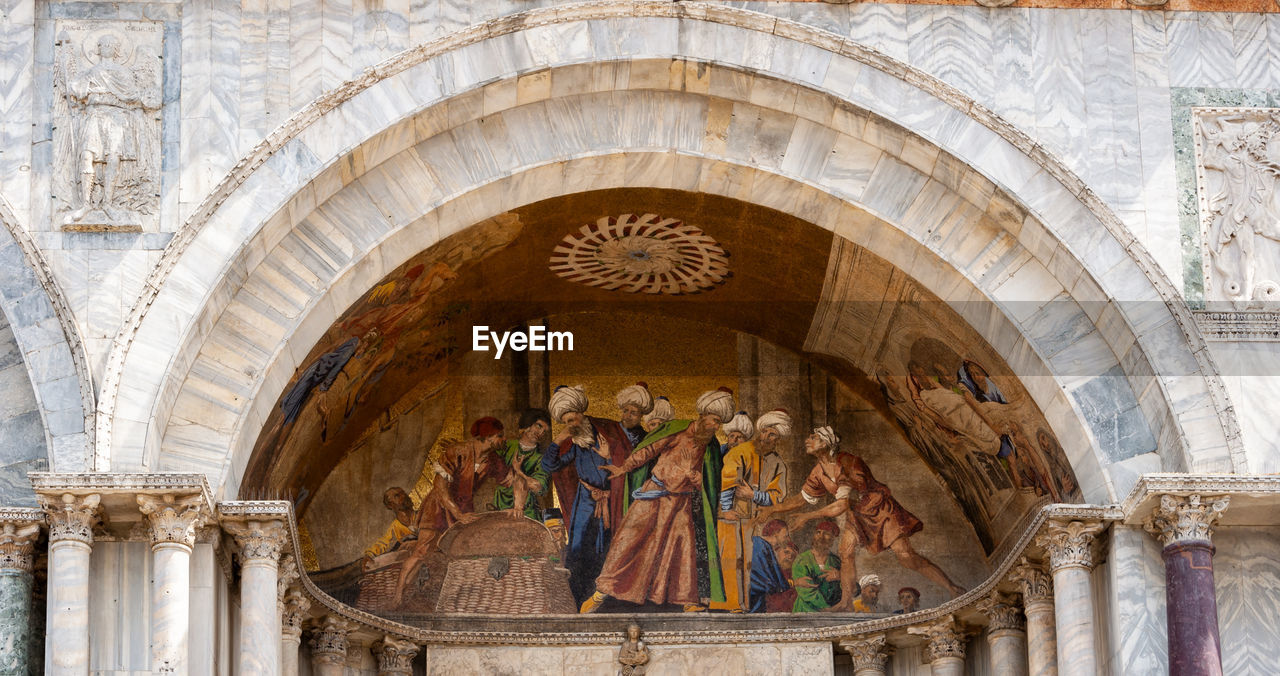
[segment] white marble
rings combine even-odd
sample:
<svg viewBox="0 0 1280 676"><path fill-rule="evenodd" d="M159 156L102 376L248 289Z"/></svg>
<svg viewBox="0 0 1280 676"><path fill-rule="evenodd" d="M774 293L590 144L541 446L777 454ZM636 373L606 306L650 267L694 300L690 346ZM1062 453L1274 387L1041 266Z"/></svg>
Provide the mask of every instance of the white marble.
<svg viewBox="0 0 1280 676"><path fill-rule="evenodd" d="M48 606L46 636L46 673L52 676L86 676L89 670L89 577L91 548L89 544L76 540L65 539L51 542L49 556Z"/></svg>
<svg viewBox="0 0 1280 676"><path fill-rule="evenodd" d="M188 653L191 586L190 582L191 558L191 547L180 543L156 543L153 549L153 564L151 610L152 626L152 666L155 670L181 674L189 671Z"/></svg>

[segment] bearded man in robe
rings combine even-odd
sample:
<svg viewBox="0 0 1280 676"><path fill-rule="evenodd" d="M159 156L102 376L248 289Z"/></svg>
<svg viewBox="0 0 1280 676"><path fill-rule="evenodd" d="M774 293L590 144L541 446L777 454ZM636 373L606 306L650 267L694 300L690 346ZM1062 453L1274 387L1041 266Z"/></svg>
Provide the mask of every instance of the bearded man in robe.
<svg viewBox="0 0 1280 676"><path fill-rule="evenodd" d="M626 484L626 477L612 477L602 467L622 464L631 453L632 444L626 429L619 422L585 415L590 401L581 386L560 386L552 394L548 407L552 419L564 426L554 442L542 455L541 469L552 478L568 528L569 537L564 566L570 571L570 587L578 605L589 598L595 589L595 582L608 552L615 526L621 522Z"/></svg>
<svg viewBox="0 0 1280 676"><path fill-rule="evenodd" d="M621 465L604 467L611 477L620 478L653 462L652 469L641 486L632 496L632 503L614 537L600 576L596 580L596 591L581 607L581 613L595 612L609 596L632 603L682 604L686 612L707 610L702 600L724 601L718 549L715 542L714 508L719 492L720 460L719 443L714 434L723 422L731 418L735 409L731 391L724 388L704 393L697 401L698 419L673 421L654 430Z"/></svg>
<svg viewBox="0 0 1280 676"><path fill-rule="evenodd" d="M758 508L781 503L785 496L786 469L777 453L779 439L791 434L791 419L785 410L777 409L761 416L754 425L742 412L723 428L727 434L742 433L751 440L734 445L724 456L719 495L719 516L717 527L726 599L723 603L712 602L711 609L744 612L749 609L753 532L752 521ZM762 456L770 458L769 466L765 468ZM729 428L736 424L740 426L732 432Z"/></svg>

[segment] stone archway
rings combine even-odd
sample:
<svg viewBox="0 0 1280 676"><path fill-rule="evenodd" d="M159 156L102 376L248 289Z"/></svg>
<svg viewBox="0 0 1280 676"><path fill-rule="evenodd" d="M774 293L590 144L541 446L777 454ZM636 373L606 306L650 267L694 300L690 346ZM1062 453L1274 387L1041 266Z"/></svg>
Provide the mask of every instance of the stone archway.
<svg viewBox="0 0 1280 676"><path fill-rule="evenodd" d="M919 264L930 288L962 289L970 298L995 300L985 315L968 317L1009 360L1051 377L1033 390L1054 423L1080 432L1070 456L1095 477L1090 500L1115 500L1109 469L1130 459L1109 455L1070 391L1089 386L1043 356L1043 345L1015 314L992 308L1019 301L1018 289L1038 288L1034 301L1062 297L1069 319L1085 327L1081 361L1092 376L1116 369L1095 384L1103 396L1125 390L1163 455L1135 461L1125 474L1160 469L1241 470L1238 435L1212 364L1184 305L1144 251L1080 181L1029 140L948 86L844 39L761 15L717 6L613 3L529 12L521 21L501 20L406 53L304 110L245 159L184 229L147 286L155 290L136 307L109 364L97 429L114 468L200 469L232 490L244 464L243 441L262 416L252 410L280 389L296 365L284 341L305 345L368 283L395 266L395 251L420 251L440 236L515 204L563 191L630 183L739 195L837 231L911 271ZM293 246L305 239L332 254L290 300L290 315L228 357L227 346L245 338L233 304L261 284ZM956 218L966 243L983 242L980 252L941 248L935 222L910 208L923 195L930 206L945 204L973 218ZM354 227L343 215L375 203L369 188L393 175L413 188L378 194L381 216ZM830 163L841 142L877 158L872 168ZM919 188L910 194L866 193L884 156L884 185ZM1013 275L988 274L997 260L1018 264ZM640 29L655 39L636 46L622 38ZM154 363L155 350L172 356L162 369ZM738 54L723 54L716 45L738 45Z"/></svg>

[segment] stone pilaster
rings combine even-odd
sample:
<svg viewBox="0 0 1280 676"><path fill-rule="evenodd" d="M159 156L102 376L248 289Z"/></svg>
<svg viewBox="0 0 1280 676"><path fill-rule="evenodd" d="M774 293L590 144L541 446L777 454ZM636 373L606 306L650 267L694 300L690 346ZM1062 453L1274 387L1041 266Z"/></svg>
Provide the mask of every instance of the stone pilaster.
<svg viewBox="0 0 1280 676"><path fill-rule="evenodd" d="M34 549L45 519L44 514L38 509L0 509L0 649L0 674L27 674L34 656L29 652L32 639L32 604Z"/></svg>
<svg viewBox="0 0 1280 676"><path fill-rule="evenodd" d="M412 672L412 661L419 651L417 644L388 635L372 646L372 651L378 662L378 676L410 676Z"/></svg>
<svg viewBox="0 0 1280 676"><path fill-rule="evenodd" d="M853 676L883 676L886 672L886 664L893 646L886 646L886 637L883 633L874 635L844 640L839 641L839 646L851 655L853 663Z"/></svg>
<svg viewBox="0 0 1280 676"><path fill-rule="evenodd" d="M280 602L281 612L281 676L296 676L299 672L299 650L301 643L302 627L310 607L310 601L299 586L295 584L286 590Z"/></svg>
<svg viewBox="0 0 1280 676"><path fill-rule="evenodd" d="M986 634L991 653L991 662L994 673L1001 676L1024 676L1028 671L1026 622L1017 596L994 591L991 595L977 604L977 609L987 616L989 622Z"/></svg>
<svg viewBox="0 0 1280 676"><path fill-rule="evenodd" d="M76 495L65 493L38 496L45 511L49 526L49 567L47 601L46 660L48 676L82 676L88 673L89 643L89 574L94 525L100 520L100 494Z"/></svg>
<svg viewBox="0 0 1280 676"><path fill-rule="evenodd" d="M1093 676L1099 672L1095 643L1094 611L1091 572L1094 562L1093 551L1097 536L1106 527L1101 521L1064 520L1050 519L1037 539L1037 543L1048 551L1055 593L1054 604L1058 645L1058 671L1061 676Z"/></svg>
<svg viewBox="0 0 1280 676"><path fill-rule="evenodd" d="M928 641L924 650L930 659L931 672L932 676L961 676L964 672L964 663L967 637L965 629L951 614L932 624L907 628L908 633L925 637Z"/></svg>
<svg viewBox="0 0 1280 676"><path fill-rule="evenodd" d="M312 669L314 676L343 676L345 668L347 652L349 646L348 637L351 628L348 622L336 615L326 615L314 628L309 642L312 659Z"/></svg>
<svg viewBox="0 0 1280 676"><path fill-rule="evenodd" d="M152 668L157 673L186 674L189 669L190 578L191 556L197 529L208 516L204 495L200 493L184 495L169 493L160 495L139 495L136 499L149 531L153 565L151 622Z"/></svg>
<svg viewBox="0 0 1280 676"><path fill-rule="evenodd" d="M275 673L280 669L281 621L278 605L278 565L288 532L283 519L274 515L248 515L235 520L224 520L223 528L233 536L239 551L241 566L240 595L240 639L239 674L262 674Z"/></svg>
<svg viewBox="0 0 1280 676"><path fill-rule="evenodd" d="M1200 495L1183 496L1160 495L1160 503L1144 524L1147 531L1155 535L1163 545L1162 555L1166 569L1166 607L1169 666L1171 676L1216 676L1222 674L1221 655L1213 567L1214 547L1211 540L1214 526L1230 504L1227 496L1205 498Z"/></svg>
<svg viewBox="0 0 1280 676"><path fill-rule="evenodd" d="M1024 557L1009 578L1018 585L1022 595L1027 635L1028 650L1027 655L1028 671L1031 676L1057 676L1057 655L1054 605L1052 579L1043 564L1032 562Z"/></svg>

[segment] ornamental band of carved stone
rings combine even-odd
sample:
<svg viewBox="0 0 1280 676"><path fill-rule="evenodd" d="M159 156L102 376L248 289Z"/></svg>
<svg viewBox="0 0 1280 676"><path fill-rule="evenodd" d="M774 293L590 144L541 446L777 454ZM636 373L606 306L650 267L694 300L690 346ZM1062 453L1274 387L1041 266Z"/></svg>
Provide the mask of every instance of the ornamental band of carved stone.
<svg viewBox="0 0 1280 676"><path fill-rule="evenodd" d="M173 494L137 496L137 502L149 528L150 539L153 544L166 543L177 543L190 547L194 546L197 528L204 522L204 496L197 493L178 497Z"/></svg>
<svg viewBox="0 0 1280 676"><path fill-rule="evenodd" d="M0 530L0 570L14 570L29 573L33 571L34 545L40 534L40 523L32 521L21 522L11 521L5 521Z"/></svg>
<svg viewBox="0 0 1280 676"><path fill-rule="evenodd" d="M39 495L38 499L45 510L49 525L49 539L51 543L67 540L79 542L91 546L93 542L93 527L100 519L99 512L100 496L96 494L81 496L64 494L60 496Z"/></svg>
<svg viewBox="0 0 1280 676"><path fill-rule="evenodd" d="M351 630L351 625L345 620L335 615L326 615L313 630L309 644L313 660L317 664L344 664L348 647L348 635Z"/></svg>
<svg viewBox="0 0 1280 676"><path fill-rule="evenodd" d="M953 658L964 659L966 652L966 632L964 627L957 621L953 615L947 615L937 623L921 626L907 627L908 633L929 639L925 649L930 659L934 661L947 658Z"/></svg>
<svg viewBox="0 0 1280 676"><path fill-rule="evenodd" d="M391 636L386 636L372 646L372 650L378 661L378 670L379 676L409 676L412 672L412 661L419 651L418 645L411 642Z"/></svg>
<svg viewBox="0 0 1280 676"><path fill-rule="evenodd" d="M278 563L287 535L287 530L282 520L277 519L249 520L242 522L224 522L224 529L232 534L240 551L241 559L247 563L256 561Z"/></svg>
<svg viewBox="0 0 1280 676"><path fill-rule="evenodd" d="M866 672L879 673L885 673L886 664L891 648L886 646L886 637L883 633L854 639L841 640L839 644L852 658L854 673Z"/></svg>
<svg viewBox="0 0 1280 676"><path fill-rule="evenodd" d="M1026 626L1025 619L1017 596L997 591L992 592L990 596L978 602L975 607L989 618L988 632L1008 631L1025 631Z"/></svg>
<svg viewBox="0 0 1280 676"><path fill-rule="evenodd" d="M1051 520L1044 525L1044 532L1037 536L1036 543L1047 550L1050 556L1050 568L1055 571L1070 567L1080 567L1090 571L1094 564L1092 548L1097 536L1104 528L1105 524L1099 521L1081 521L1075 520L1067 522Z"/></svg>
<svg viewBox="0 0 1280 676"><path fill-rule="evenodd" d="M1022 557L1019 565L1015 567L1009 578L1019 585L1025 606L1046 602L1052 603L1053 597L1052 577L1045 569L1043 564L1030 561L1026 557Z"/></svg>
<svg viewBox="0 0 1280 676"><path fill-rule="evenodd" d="M1165 547L1177 543L1195 541L1210 542L1213 534L1213 525L1225 512L1229 504L1229 496L1222 496L1203 498L1197 493L1187 497L1160 495L1160 505L1155 508L1153 514L1144 523L1145 530L1158 538Z"/></svg>

